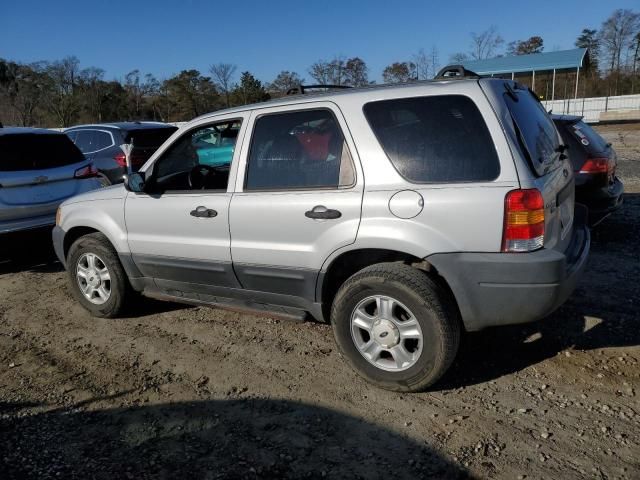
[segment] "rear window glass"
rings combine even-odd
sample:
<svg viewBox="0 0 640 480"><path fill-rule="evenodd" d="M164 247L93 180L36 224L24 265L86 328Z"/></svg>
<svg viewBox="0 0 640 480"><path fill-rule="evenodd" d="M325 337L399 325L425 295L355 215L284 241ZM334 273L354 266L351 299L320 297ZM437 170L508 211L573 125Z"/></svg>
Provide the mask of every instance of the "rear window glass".
<svg viewBox="0 0 640 480"><path fill-rule="evenodd" d="M132 138L135 147L158 147L163 144L165 140L169 138L177 129L177 127L164 127L166 128L132 130L128 132L124 143L130 143Z"/></svg>
<svg viewBox="0 0 640 480"><path fill-rule="evenodd" d="M606 141L595 131L589 125L582 121L578 122L567 127L567 128L581 144L598 152L604 152L608 146Z"/></svg>
<svg viewBox="0 0 640 480"><path fill-rule="evenodd" d="M385 152L396 169L406 179L415 183L444 183L490 181L498 177L500 170L499 160L486 124L476 105L470 98L460 95L419 97L389 100L369 103L364 106L364 113L371 127Z"/></svg>
<svg viewBox="0 0 640 480"><path fill-rule="evenodd" d="M512 91L513 96L505 93L504 98L517 128L524 152L529 158L535 171L540 175L551 166L559 154L558 150L559 144L557 131L551 118L541 105L528 90L517 89Z"/></svg>
<svg viewBox="0 0 640 480"><path fill-rule="evenodd" d="M108 132L96 130L86 129L75 132L75 137L72 137L77 147L84 153L92 153L112 146L114 142L111 136Z"/></svg>
<svg viewBox="0 0 640 480"><path fill-rule="evenodd" d="M17 171L34 170L59 167L84 161L85 157L65 134L19 134L17 135L0 135L0 171Z"/></svg>

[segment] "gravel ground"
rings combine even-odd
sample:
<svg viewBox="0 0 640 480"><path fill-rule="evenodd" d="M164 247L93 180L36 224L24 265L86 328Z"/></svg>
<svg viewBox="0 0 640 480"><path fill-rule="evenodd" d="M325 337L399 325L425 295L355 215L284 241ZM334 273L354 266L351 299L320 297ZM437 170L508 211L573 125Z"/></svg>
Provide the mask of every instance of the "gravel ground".
<svg viewBox="0 0 640 480"><path fill-rule="evenodd" d="M444 379L428 393L404 395L376 389L356 376L337 353L328 324L296 323L218 310L142 300L129 319L95 320L70 298L61 266L55 262L46 233L6 238L0 246L0 479L25 478L248 478L563 478L640 479L640 327L640 266L637 243L640 238L640 128L636 126L607 126L600 129L619 151L619 172L628 193L624 207L595 230L587 273L568 303L545 320L529 325L489 330L464 336L458 359Z"/></svg>

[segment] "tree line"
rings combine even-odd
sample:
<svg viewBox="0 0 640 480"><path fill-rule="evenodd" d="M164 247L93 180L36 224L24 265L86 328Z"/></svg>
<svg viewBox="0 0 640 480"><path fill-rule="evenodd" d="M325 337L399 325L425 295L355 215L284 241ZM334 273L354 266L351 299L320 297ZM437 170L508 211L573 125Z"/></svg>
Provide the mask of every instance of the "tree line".
<svg viewBox="0 0 640 480"><path fill-rule="evenodd" d="M133 70L119 80L107 80L103 69L96 67L82 68L78 58L71 56L59 60L35 62L27 64L0 59L0 122L7 124L67 127L79 123L102 122L121 120L156 120L169 122L184 121L205 113L223 108L263 101L283 95L307 81L295 71L282 70L271 82L263 82L248 71L239 72L236 65L229 63L214 63L205 74L195 69L184 70L169 78L159 79L152 74ZM575 46L589 49L590 59L582 85L581 97L635 93L639 90L638 73L640 66L640 13L625 9L617 9L596 29L585 27L575 41ZM448 63L461 63L506 55L521 55L545 52L544 39L539 35L506 43L494 25L482 32L470 34L469 51L451 54ZM336 56L328 60L320 60L312 64L307 71L312 83L340 85L358 87L376 83L369 78L370 69L362 58ZM439 50L434 46L427 50L421 49L406 60L395 61L382 70L383 83L403 83L433 78L441 65ZM567 75L563 89L556 93L556 98L565 98L572 90L568 84L571 80Z"/></svg>

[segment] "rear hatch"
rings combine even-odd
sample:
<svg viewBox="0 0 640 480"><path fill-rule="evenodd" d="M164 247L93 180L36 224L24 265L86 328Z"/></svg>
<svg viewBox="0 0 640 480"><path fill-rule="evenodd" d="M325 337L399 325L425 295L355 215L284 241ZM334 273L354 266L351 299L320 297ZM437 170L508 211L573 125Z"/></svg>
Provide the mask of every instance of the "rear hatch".
<svg viewBox="0 0 640 480"><path fill-rule="evenodd" d="M134 148L131 154L131 163L133 170L138 170L153 154L177 129L177 127L169 126L157 128L142 128L129 130L125 138L125 143L130 143L133 141Z"/></svg>
<svg viewBox="0 0 640 480"><path fill-rule="evenodd" d="M0 135L0 221L15 220L54 214L57 207L64 200L80 192L80 182L75 177L75 172L89 164L84 156L65 134L21 133Z"/></svg>
<svg viewBox="0 0 640 480"><path fill-rule="evenodd" d="M513 82L505 82L504 98L511 115L521 151L533 176L533 186L541 192L544 202L545 226L544 247L564 251L570 243L573 229L575 194L573 169L565 154L561 139L550 116L544 109L533 92Z"/></svg>

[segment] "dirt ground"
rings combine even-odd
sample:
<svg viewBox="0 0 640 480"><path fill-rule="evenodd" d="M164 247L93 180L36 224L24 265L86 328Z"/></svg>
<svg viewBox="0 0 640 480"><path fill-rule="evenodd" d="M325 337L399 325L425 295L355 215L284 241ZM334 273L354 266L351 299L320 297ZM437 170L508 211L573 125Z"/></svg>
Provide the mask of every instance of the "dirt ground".
<svg viewBox="0 0 640 480"><path fill-rule="evenodd" d="M142 300L130 318L107 320L92 319L68 294L65 274L53 256L47 234L11 237L0 245L0 478L129 478L512 478L557 478L640 479L640 259L640 128L636 126L608 126L599 128L620 154L619 172L628 192L623 209L595 229L588 271L568 303L545 320L530 325L489 330L464 336L457 361L443 380L428 393L403 395L376 389L359 378L338 354L328 324L297 323L219 310Z"/></svg>

